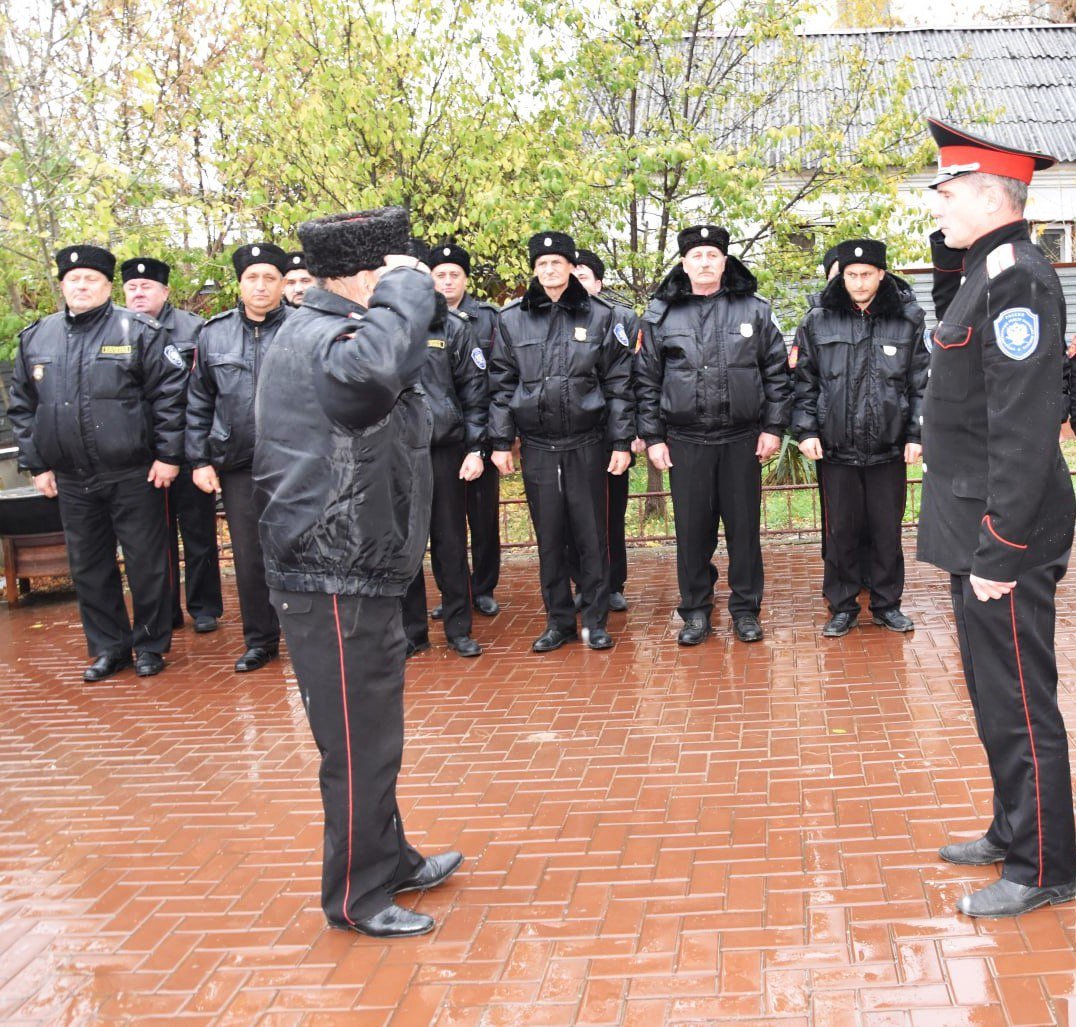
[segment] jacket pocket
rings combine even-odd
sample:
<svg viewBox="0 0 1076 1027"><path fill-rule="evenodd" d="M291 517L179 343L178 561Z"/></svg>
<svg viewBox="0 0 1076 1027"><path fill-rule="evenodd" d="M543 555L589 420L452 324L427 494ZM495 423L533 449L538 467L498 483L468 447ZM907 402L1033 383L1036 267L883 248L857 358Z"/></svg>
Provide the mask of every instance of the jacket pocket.
<svg viewBox="0 0 1076 1027"><path fill-rule="evenodd" d="M988 484L986 476L982 475L966 475L962 476L955 476L952 481L952 493L959 498L976 499L985 502L987 498Z"/></svg>
<svg viewBox="0 0 1076 1027"><path fill-rule="evenodd" d="M950 324L943 321L935 328L932 338L931 356L928 393L932 398L942 401L958 402L966 399L969 390L974 352L969 345L972 333L972 327L956 324Z"/></svg>

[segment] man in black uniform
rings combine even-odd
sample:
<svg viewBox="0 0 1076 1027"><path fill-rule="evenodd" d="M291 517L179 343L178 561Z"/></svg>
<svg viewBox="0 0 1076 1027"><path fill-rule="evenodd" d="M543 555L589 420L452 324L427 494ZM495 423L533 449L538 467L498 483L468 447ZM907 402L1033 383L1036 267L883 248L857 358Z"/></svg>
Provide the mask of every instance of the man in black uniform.
<svg viewBox="0 0 1076 1027"><path fill-rule="evenodd" d="M299 307L302 303L306 290L314 284L314 279L306 265L305 255L300 251L286 253L284 284L284 300L290 307Z"/></svg>
<svg viewBox="0 0 1076 1027"><path fill-rule="evenodd" d="M286 254L271 242L240 246L231 257L239 283L240 299L237 307L211 318L201 330L188 390L186 453L194 482L204 493L221 493L229 530L246 651L235 663L237 673L260 669L278 655L280 628L269 596L258 530L260 503L254 491L252 469L255 437L254 396L264 357L291 309L282 303Z"/></svg>
<svg viewBox="0 0 1076 1027"><path fill-rule="evenodd" d="M422 372L421 381L433 419L431 450L433 490L430 530L431 565L442 594L442 619L448 646L463 657L479 656L483 649L471 636L472 623L466 528L466 485L483 473L483 444L487 417L488 397L485 356L474 338L471 323L449 309L445 296L438 292L435 316L430 326L427 359ZM408 644L408 657L429 648L425 575L420 566L403 601L404 628ZM424 263L429 259L428 247L413 238L408 252Z"/></svg>
<svg viewBox="0 0 1076 1027"><path fill-rule="evenodd" d="M719 519L724 523L728 548L729 608L736 637L747 643L763 639L759 616L765 582L760 539L761 465L778 451L790 413L791 387L783 339L768 302L756 294L756 277L736 258L728 255L729 233L722 227L702 225L684 229L676 236L681 262L663 279L642 318L643 343L636 357L635 376L639 434L647 445L650 460L658 470L669 470L677 543L677 569L684 626L677 637L680 645L699 645L710 633L717 570L714 563Z"/></svg>
<svg viewBox="0 0 1076 1027"><path fill-rule="evenodd" d="M187 610L193 619L196 632L205 633L217 630L217 620L223 613L217 532L215 496L201 491L193 483L189 466L183 465L165 496L169 528L169 579L172 597L173 628L181 627L184 621L181 594L179 556L179 537L182 532L185 572L185 594ZM127 308L155 318L164 330L167 342L178 351L188 372L192 369L197 335L205 321L196 315L173 307L169 300L170 265L151 257L134 257L124 262L120 268Z"/></svg>
<svg viewBox="0 0 1076 1027"><path fill-rule="evenodd" d="M627 558L625 526L630 485L630 469L635 463L634 453L645 452L645 444L637 437L632 440L629 470L619 475L607 474L609 577L609 610L615 612L624 612L629 608L624 593L627 577ZM604 289L605 263L592 251L580 248L576 253L574 273L589 294L596 297ZM613 300L615 317L614 332L622 345L627 345L634 351L639 329L639 320L634 310ZM577 556L573 546L569 545L569 559L573 580L577 581ZM577 603L581 601L581 596L577 596Z"/></svg>
<svg viewBox="0 0 1076 1027"><path fill-rule="evenodd" d="M99 681L130 665L134 648L136 674L149 677L162 671L172 636L164 491L178 473L183 447L183 395L187 372L182 358L153 317L114 306L110 299L116 260L109 251L89 244L62 248L55 256L66 309L23 329L14 368L8 413L19 449L20 465L33 474L35 487L45 496L58 497L71 570L92 663L83 673L84 681ZM134 611L133 626L126 609L116 555L117 539L122 547Z"/></svg>
<svg viewBox="0 0 1076 1027"><path fill-rule="evenodd" d="M887 271L886 245L872 239L843 241L837 248L840 274L831 281L799 327L789 363L795 370L795 400L791 431L804 455L816 462L826 524L823 590L832 614L822 633L829 638L847 634L859 616L858 596L863 580L862 541L866 527L871 605L874 622L896 632L910 632L914 624L899 608L904 584L904 562L900 535L906 496L905 465L921 458L919 419L930 357L923 341L924 313L917 303L907 301Z"/></svg>
<svg viewBox="0 0 1076 1027"><path fill-rule="evenodd" d="M300 225L299 234L316 281L269 351L258 390L255 477L265 505L261 525L268 581L280 616L303 702L321 758L320 783L325 817L321 904L330 925L382 938L423 934L435 927L432 918L394 904L395 894L438 886L458 868L463 857L454 851L425 859L408 844L396 798L396 784L402 758L405 644L400 600L420 567L428 531L432 484L429 454L431 417L418 385L427 354L434 299L432 284L415 258L400 256L407 246L408 218L400 207L323 218Z"/></svg>
<svg viewBox="0 0 1076 1027"><path fill-rule="evenodd" d="M499 512L499 473L488 457L488 447L484 447L483 473L465 486L467 513L471 543L471 595L474 608L489 618L499 613L499 605L493 594L498 583L501 556ZM498 308L490 303L478 300L467 291L471 272L471 260L468 250L445 241L432 249L429 265L436 290L444 296L450 308L473 326L475 336L487 363L493 342L499 317ZM436 620L443 614L439 605L431 614Z"/></svg>
<svg viewBox="0 0 1076 1027"><path fill-rule="evenodd" d="M624 474L628 468L635 423L630 383L631 349L614 335L616 321L612 305L599 296L590 296L572 272L576 248L570 236L549 230L531 237L528 248L534 276L525 295L503 308L490 362L490 411L488 431L494 462L502 475L514 472L511 444L520 436L523 481L538 544L541 587L548 626L531 647L537 652L550 652L578 636L565 550L569 528L578 554L584 639L592 649L610 649L614 643L605 627L608 613L607 507L605 473Z"/></svg>
<svg viewBox="0 0 1076 1027"><path fill-rule="evenodd" d="M967 249L963 279L932 335L930 376L923 410L924 480L919 532L918 558L950 572L954 612L965 677L994 785L994 817L983 838L943 846L940 857L966 866L1002 863L1001 878L959 900L958 910L972 916L1009 917L1076 897L1076 846L1067 735L1057 704L1057 672L1054 645L1056 584L1066 572L1076 513L1071 480L1057 440L1064 407L1062 391L1065 305L1057 274L1031 240L1023 212L1032 172L1056 164L1055 158L1002 146L930 119L930 129L939 147L938 222L950 249Z"/></svg>

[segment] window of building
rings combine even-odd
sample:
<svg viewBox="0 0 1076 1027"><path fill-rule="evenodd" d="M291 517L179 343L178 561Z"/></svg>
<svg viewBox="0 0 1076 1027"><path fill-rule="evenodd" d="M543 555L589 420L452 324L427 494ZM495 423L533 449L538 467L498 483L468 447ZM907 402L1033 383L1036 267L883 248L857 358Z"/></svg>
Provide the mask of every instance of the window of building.
<svg viewBox="0 0 1076 1027"><path fill-rule="evenodd" d="M1064 222L1036 223L1032 227L1032 237L1052 263L1067 263L1072 261L1072 225Z"/></svg>

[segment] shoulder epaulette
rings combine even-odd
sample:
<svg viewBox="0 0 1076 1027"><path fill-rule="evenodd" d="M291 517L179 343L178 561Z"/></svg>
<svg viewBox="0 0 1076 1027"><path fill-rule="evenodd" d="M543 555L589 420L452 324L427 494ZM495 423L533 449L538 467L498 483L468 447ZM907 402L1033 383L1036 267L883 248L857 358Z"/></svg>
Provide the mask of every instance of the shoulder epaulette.
<svg viewBox="0 0 1076 1027"><path fill-rule="evenodd" d="M159 321L149 315L142 312L134 311L127 308L122 308L125 313L130 315L134 319L154 329L159 329L162 327Z"/></svg>
<svg viewBox="0 0 1076 1027"><path fill-rule="evenodd" d="M656 324L660 323L668 309L669 305L667 301L660 299L652 299L647 306L642 319L648 323L652 324Z"/></svg>
<svg viewBox="0 0 1076 1027"><path fill-rule="evenodd" d="M989 253L986 260L986 267L988 278L992 280L1016 264L1016 254L1013 244L1007 243L996 248Z"/></svg>
<svg viewBox="0 0 1076 1027"><path fill-rule="evenodd" d="M519 305L522 301L522 297L517 297L505 305L501 310L502 313Z"/></svg>
<svg viewBox="0 0 1076 1027"><path fill-rule="evenodd" d="M616 305L612 300L608 299L599 293L591 296L592 301L596 301L611 310L615 309Z"/></svg>
<svg viewBox="0 0 1076 1027"><path fill-rule="evenodd" d="M237 311L233 308L221 312L206 320L204 325L208 325L218 321L223 320L235 314Z"/></svg>
<svg viewBox="0 0 1076 1027"><path fill-rule="evenodd" d="M455 318L460 321L467 323L470 323L470 318L464 311L448 309L448 314L450 318Z"/></svg>
<svg viewBox="0 0 1076 1027"><path fill-rule="evenodd" d="M17 335L21 339L34 329L37 325L41 323L42 318L38 318L18 331Z"/></svg>
<svg viewBox="0 0 1076 1027"><path fill-rule="evenodd" d="M500 309L493 303L486 301L478 300L478 305L482 308L490 311L494 313L499 313Z"/></svg>

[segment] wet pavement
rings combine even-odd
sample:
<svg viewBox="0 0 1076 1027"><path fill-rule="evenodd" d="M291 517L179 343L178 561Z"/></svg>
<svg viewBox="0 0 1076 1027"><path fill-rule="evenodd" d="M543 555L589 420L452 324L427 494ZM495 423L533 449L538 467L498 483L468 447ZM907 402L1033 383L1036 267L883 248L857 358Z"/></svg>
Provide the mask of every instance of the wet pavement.
<svg viewBox="0 0 1076 1027"><path fill-rule="evenodd" d="M991 791L961 678L944 577L911 561L904 607L918 626L908 637L865 626L839 640L823 640L818 544L767 548L766 641L749 647L733 641L724 616L715 637L693 651L676 646L675 573L670 549L631 553L630 612L610 617L617 649L601 654L573 645L541 657L528 650L542 626L533 560L514 556L503 575L500 617L475 621L486 655L465 661L445 650L439 625L431 626L434 650L408 662L407 743L399 797L411 840L427 852L459 847L468 861L446 886L403 901L436 917L439 929L427 938L384 943L327 929L318 904L321 841L316 754L286 660L245 676L230 670L242 647L232 588L227 595L229 618L214 636L179 631L165 674L143 681L129 671L99 684L83 684L84 645L71 595L36 597L0 617L0 1017L4 1024L154 1023L303 1025L776 1024L853 1025L1066 1024L1076 1007L1076 904L1041 910L1014 921L974 922L953 912L956 899L997 872L939 863L935 851L950 835L971 837L987 822ZM1058 642L1064 713L1075 727L1072 579L1061 584Z"/></svg>

